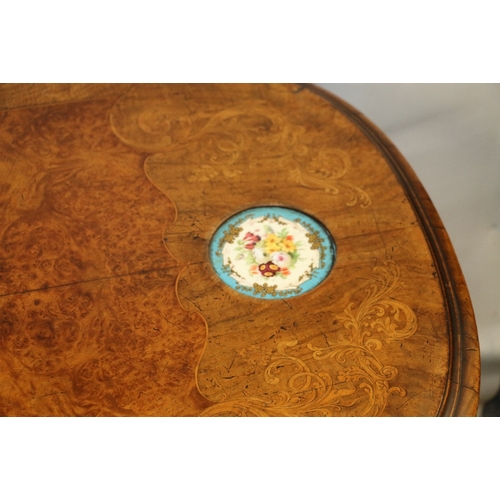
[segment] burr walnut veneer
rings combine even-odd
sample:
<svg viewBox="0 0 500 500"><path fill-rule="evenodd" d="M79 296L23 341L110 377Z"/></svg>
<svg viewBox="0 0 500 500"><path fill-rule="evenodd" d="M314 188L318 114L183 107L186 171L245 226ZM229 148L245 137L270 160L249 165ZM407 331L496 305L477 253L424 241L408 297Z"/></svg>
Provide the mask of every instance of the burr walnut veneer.
<svg viewBox="0 0 500 500"><path fill-rule="evenodd" d="M465 282L443 226L418 179L392 144L360 114L333 96L309 85L2 85L0 96L0 413L7 416L427 416L476 415L478 402L479 352L473 313ZM262 230L231 217L260 209ZM292 216L287 227L275 209L306 215L299 228ZM311 282L328 255L333 267ZM219 271L211 258L210 243L219 259ZM292 284L294 265L304 269ZM234 245L234 254L224 253L225 245Z"/></svg>

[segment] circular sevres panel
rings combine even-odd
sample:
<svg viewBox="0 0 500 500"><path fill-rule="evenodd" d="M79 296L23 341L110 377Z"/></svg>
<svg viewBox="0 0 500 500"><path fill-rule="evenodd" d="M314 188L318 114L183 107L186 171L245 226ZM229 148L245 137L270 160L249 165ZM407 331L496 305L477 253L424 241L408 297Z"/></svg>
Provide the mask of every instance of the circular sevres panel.
<svg viewBox="0 0 500 500"><path fill-rule="evenodd" d="M227 220L217 229L210 243L210 257L213 268L222 281L239 292L256 298L275 299L300 295L319 285L328 275L334 263L336 251L334 241L327 229L318 221L303 213L295 210L281 207L258 207L238 213Z"/></svg>

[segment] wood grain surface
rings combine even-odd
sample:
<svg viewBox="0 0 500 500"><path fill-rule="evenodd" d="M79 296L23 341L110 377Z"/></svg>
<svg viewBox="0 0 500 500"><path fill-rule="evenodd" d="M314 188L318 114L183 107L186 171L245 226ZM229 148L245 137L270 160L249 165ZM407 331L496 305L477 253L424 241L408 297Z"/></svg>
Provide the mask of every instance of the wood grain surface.
<svg viewBox="0 0 500 500"><path fill-rule="evenodd" d="M479 348L471 303L456 257L438 215L410 167L383 134L348 105L314 87L305 85L2 85L0 89L0 411L4 416L401 416L476 415L479 384ZM222 283L209 262L209 243L216 229L231 216L248 208L270 205L297 209L321 221L335 239L338 254L334 269L320 285L301 296L269 301L241 294Z"/></svg>

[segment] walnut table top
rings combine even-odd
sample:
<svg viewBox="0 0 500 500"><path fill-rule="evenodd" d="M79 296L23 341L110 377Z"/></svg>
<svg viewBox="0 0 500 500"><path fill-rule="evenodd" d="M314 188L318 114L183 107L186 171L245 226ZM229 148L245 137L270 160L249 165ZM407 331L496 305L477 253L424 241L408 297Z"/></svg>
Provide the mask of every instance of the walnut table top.
<svg viewBox="0 0 500 500"><path fill-rule="evenodd" d="M479 382L479 347L471 303L459 265L441 221L414 173L387 138L355 110L333 96L309 85L2 85L0 93L0 415L13 416L471 416L477 413Z"/></svg>

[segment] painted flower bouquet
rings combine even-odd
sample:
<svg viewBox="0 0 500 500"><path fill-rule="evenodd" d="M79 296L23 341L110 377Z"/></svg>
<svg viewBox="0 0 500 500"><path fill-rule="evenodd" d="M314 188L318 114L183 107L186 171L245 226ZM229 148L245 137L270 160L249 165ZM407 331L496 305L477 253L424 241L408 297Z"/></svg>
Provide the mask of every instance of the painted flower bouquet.
<svg viewBox="0 0 500 500"><path fill-rule="evenodd" d="M236 251L238 252L238 259L246 259L246 262L249 266L250 275L258 275L259 273L266 278L279 277L284 278L290 274L290 269L293 269L300 257L299 253L299 249L302 244L301 242L294 241L294 237L290 235L287 228L283 228L280 232L276 232L270 225L264 225L262 229L255 229L254 232L247 232L242 239L237 241Z"/></svg>
<svg viewBox="0 0 500 500"><path fill-rule="evenodd" d="M225 284L245 295L255 298L274 299L297 296L314 288L329 274L335 258L335 247L329 232L317 221L305 214L291 209L274 207L255 207L234 215L223 223L214 234L210 246L210 257L213 268Z"/></svg>

